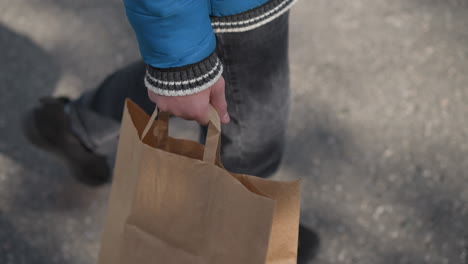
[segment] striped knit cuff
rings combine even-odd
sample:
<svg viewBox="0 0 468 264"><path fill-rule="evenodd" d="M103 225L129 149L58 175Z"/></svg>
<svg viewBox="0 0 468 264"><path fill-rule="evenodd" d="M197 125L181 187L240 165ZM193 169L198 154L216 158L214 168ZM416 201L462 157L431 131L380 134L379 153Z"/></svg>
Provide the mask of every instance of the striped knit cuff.
<svg viewBox="0 0 468 264"><path fill-rule="evenodd" d="M181 96L194 94L205 90L213 85L220 78L223 71L223 66L216 53L212 53L209 57L197 63L181 67L164 69L153 67L147 64L147 70L145 78L145 84L148 89L159 95L168 96Z"/></svg>
<svg viewBox="0 0 468 264"><path fill-rule="evenodd" d="M219 17L211 17L211 22L214 32L217 33L243 32L255 29L277 18L289 10L298 0L270 0L265 4L261 6L245 12L238 14L229 16Z"/></svg>

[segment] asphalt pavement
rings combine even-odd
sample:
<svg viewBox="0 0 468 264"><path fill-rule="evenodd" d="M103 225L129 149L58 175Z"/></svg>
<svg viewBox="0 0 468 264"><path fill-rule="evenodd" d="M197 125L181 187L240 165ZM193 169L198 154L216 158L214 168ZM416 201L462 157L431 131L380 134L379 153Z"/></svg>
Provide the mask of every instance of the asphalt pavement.
<svg viewBox="0 0 468 264"><path fill-rule="evenodd" d="M285 160L275 179L303 179L302 223L314 232L314 257L309 263L332 264L358 263L363 264L468 264L468 0L353 0L347 1L303 0L293 8L290 23L290 54L292 81L292 104ZM111 0L1 0L0 8L0 264L84 264L95 263L109 187L87 188L75 182L64 164L52 156L29 145L20 132L21 114L42 96L53 94L76 97L83 91L94 88L109 73L139 58L136 40L126 20L121 1ZM176 136L196 138L196 126L179 121L174 126Z"/></svg>

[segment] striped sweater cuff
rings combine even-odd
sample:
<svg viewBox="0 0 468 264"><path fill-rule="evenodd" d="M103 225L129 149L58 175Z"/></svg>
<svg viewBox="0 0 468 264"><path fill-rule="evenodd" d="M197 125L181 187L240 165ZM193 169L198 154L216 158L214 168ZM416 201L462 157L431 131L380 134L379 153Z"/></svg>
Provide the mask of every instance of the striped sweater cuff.
<svg viewBox="0 0 468 264"><path fill-rule="evenodd" d="M270 0L265 4L258 7L239 14L229 16L219 17L211 17L211 24L215 33L229 33L250 31L268 23L272 21L288 11L298 0Z"/></svg>
<svg viewBox="0 0 468 264"><path fill-rule="evenodd" d="M212 53L209 57L197 63L181 67L164 69L160 68L155 68L147 64L147 69L145 77L145 84L147 88L158 95L169 96L181 96L194 94L205 90L213 85L221 77L223 70L223 66L216 53Z"/></svg>

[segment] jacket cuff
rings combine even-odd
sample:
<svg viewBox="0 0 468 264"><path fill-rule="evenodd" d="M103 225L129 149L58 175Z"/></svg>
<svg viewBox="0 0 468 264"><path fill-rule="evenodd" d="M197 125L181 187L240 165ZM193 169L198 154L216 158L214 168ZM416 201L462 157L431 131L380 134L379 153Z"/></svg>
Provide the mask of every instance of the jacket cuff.
<svg viewBox="0 0 468 264"><path fill-rule="evenodd" d="M270 22L287 12L298 0L271 0L266 3L256 8L246 11L242 13L228 16L218 17L215 16L211 17L211 23L214 33L234 33L250 31Z"/></svg>
<svg viewBox="0 0 468 264"><path fill-rule="evenodd" d="M164 68L157 68L147 65L147 69L145 77L145 84L148 89L159 95L168 96L181 96L194 94L205 90L213 85L221 77L223 70L223 65L214 51L212 54L203 60L197 63L181 67L162 69Z"/></svg>

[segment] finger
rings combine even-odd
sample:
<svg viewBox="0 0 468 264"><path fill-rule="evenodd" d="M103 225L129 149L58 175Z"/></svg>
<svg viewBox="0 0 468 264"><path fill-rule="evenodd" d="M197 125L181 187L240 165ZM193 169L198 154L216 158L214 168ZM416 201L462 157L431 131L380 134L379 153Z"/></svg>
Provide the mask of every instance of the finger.
<svg viewBox="0 0 468 264"><path fill-rule="evenodd" d="M172 114L185 120L198 122L201 125L207 125L209 121L208 108L209 104L207 99L204 104L197 105L199 104L193 104L189 106L191 107L185 108L175 108L169 111L172 113Z"/></svg>
<svg viewBox="0 0 468 264"><path fill-rule="evenodd" d="M195 110L194 113L193 120L195 120L201 125L208 125L209 121L209 106L208 101L206 104L196 108L196 112Z"/></svg>
<svg viewBox="0 0 468 264"><path fill-rule="evenodd" d="M225 96L225 85L224 80L225 79L221 78L220 79L212 88L212 90L210 96L210 102L219 114L222 123L225 124L229 123L230 119L227 109L227 104Z"/></svg>
<svg viewBox="0 0 468 264"><path fill-rule="evenodd" d="M150 90L148 89L147 91L149 99L153 102L156 103L157 94L156 94Z"/></svg>
<svg viewBox="0 0 468 264"><path fill-rule="evenodd" d="M157 107L158 107L160 111L165 112L170 112L170 108L169 110L168 105L165 99L160 96L155 96L155 100L152 102L155 102Z"/></svg>

